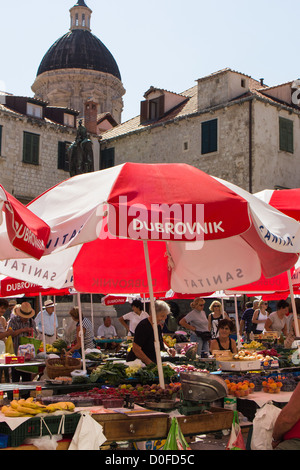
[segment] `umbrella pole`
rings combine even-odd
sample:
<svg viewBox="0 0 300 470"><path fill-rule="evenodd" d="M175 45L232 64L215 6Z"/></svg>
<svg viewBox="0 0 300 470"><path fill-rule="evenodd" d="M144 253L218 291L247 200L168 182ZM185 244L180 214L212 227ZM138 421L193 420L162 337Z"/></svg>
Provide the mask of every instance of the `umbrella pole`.
<svg viewBox="0 0 300 470"><path fill-rule="evenodd" d="M39 299L41 315L42 327L42 335L44 351L44 354L46 354L46 340L45 336L44 319L43 312L42 295L40 291L39 295Z"/></svg>
<svg viewBox="0 0 300 470"><path fill-rule="evenodd" d="M56 332L57 334L56 327L56 297L55 295L53 296L54 300L54 334L56 340Z"/></svg>
<svg viewBox="0 0 300 470"><path fill-rule="evenodd" d="M85 356L84 341L84 337L82 323L82 311L81 304L80 293L77 293L77 300L79 312L79 317L80 331L81 345L82 357L83 365L83 369L86 373L86 363Z"/></svg>
<svg viewBox="0 0 300 470"><path fill-rule="evenodd" d="M294 324L295 332L297 337L300 337L298 320L296 308L294 295L292 283L291 274L290 270L287 271L289 286L290 294L292 306L293 315L294 319Z"/></svg>
<svg viewBox="0 0 300 470"><path fill-rule="evenodd" d="M90 294L91 310L91 318L93 330L94 332L94 316L93 301L93 294Z"/></svg>
<svg viewBox="0 0 300 470"><path fill-rule="evenodd" d="M237 335L238 349L242 348L241 347L241 338L239 332L239 323L238 312L237 301L237 297L238 296L234 295L235 307L235 311L236 329Z"/></svg>
<svg viewBox="0 0 300 470"><path fill-rule="evenodd" d="M156 319L156 314L154 302L154 296L152 280L149 253L147 241L143 241L145 259L146 265L147 275L147 279L149 288L150 300L151 313L153 322L153 326L155 342L154 341L156 355L158 372L159 376L159 381L161 388L165 388L164 376L163 373L161 356L160 349L160 345L158 333L158 327Z"/></svg>

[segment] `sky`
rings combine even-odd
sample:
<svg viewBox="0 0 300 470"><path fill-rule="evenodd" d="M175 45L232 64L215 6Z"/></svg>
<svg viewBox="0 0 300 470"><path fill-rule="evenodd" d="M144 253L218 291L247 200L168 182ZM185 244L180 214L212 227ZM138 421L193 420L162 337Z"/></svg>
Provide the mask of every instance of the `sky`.
<svg viewBox="0 0 300 470"><path fill-rule="evenodd" d="M116 0L112 2L100 0L84 0L93 11L91 25L92 33L100 39L113 55L119 67L125 90L122 122L139 115L144 93L152 86L180 93L195 85L197 79L224 68L228 67L257 79L264 78L264 83L271 86L300 78L300 67L298 55L298 19L300 15L300 2L289 0L243 0ZM15 95L34 96L31 87L35 79L37 70L44 55L53 43L69 30L70 22L69 10L77 0L0 0L0 40L1 44L0 89Z"/></svg>

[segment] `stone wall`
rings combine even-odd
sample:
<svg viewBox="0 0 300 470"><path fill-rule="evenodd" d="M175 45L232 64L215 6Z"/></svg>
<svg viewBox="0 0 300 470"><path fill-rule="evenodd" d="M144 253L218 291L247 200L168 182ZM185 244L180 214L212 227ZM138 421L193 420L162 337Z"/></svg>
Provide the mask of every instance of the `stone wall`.
<svg viewBox="0 0 300 470"><path fill-rule="evenodd" d="M58 142L73 142L76 136L76 129L51 123L46 120L38 119L20 115L14 112L0 111L0 126L2 126L2 141L0 161L0 182L5 189L23 202L28 202L51 187L64 180L70 177L69 173L65 171L57 169L58 159ZM35 165L23 162L23 135L24 131L40 135L39 164ZM99 144L97 138L92 137L94 154L95 169L99 170Z"/></svg>
<svg viewBox="0 0 300 470"><path fill-rule="evenodd" d="M218 109L213 112L205 112L172 122L167 124L154 127L116 139L111 139L105 143L108 148L115 147L115 166L129 161L148 163L185 163L195 166L207 173L235 183L248 190L249 179L248 175L249 141L249 103L245 102L241 104ZM214 119L218 119L218 151L203 155L201 153L201 123Z"/></svg>

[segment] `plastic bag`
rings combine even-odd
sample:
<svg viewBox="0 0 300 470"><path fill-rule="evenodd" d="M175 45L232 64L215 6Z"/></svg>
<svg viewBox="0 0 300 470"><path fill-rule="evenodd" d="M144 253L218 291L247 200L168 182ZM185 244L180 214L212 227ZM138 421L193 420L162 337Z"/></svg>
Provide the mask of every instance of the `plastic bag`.
<svg viewBox="0 0 300 470"><path fill-rule="evenodd" d="M8 336L5 343L5 353L12 354L14 354L14 350L12 337L10 336Z"/></svg>
<svg viewBox="0 0 300 470"><path fill-rule="evenodd" d="M82 411L82 415L77 426L76 430L74 434L68 450L100 450L100 446L107 440L103 433L103 428L100 423L93 419L89 413L83 412Z"/></svg>
<svg viewBox="0 0 300 470"><path fill-rule="evenodd" d="M251 443L251 450L272 450L272 434L274 425L276 420L278 416L281 411L282 410L271 403L266 403L263 407L258 409L255 415L253 422L253 429Z"/></svg>
<svg viewBox="0 0 300 470"><path fill-rule="evenodd" d="M231 431L230 437L227 445L226 450L246 450L245 444L244 441L239 423L238 415L238 411L234 411L233 421Z"/></svg>
<svg viewBox="0 0 300 470"><path fill-rule="evenodd" d="M190 446L187 443L182 433L179 425L177 420L174 416L172 419L171 425L163 450L191 450Z"/></svg>
<svg viewBox="0 0 300 470"><path fill-rule="evenodd" d="M61 435L53 435L49 436L49 435L39 437L35 438L29 438L25 439L24 443L27 445L33 445L39 449L40 450L55 450L57 449L58 441L62 440L63 436Z"/></svg>

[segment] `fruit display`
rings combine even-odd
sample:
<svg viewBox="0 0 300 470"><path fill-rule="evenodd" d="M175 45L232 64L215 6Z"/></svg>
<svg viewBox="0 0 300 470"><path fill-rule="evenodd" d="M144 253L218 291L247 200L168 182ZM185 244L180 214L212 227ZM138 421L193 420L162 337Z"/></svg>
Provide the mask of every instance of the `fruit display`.
<svg viewBox="0 0 300 470"><path fill-rule="evenodd" d="M253 340L249 343L244 343L242 347L244 348L242 349L259 349L263 348L263 344L260 342Z"/></svg>
<svg viewBox="0 0 300 470"><path fill-rule="evenodd" d="M283 385L281 381L279 379L273 378L270 377L262 382L263 390L264 392L271 393L279 393Z"/></svg>
<svg viewBox="0 0 300 470"><path fill-rule="evenodd" d="M172 348L174 347L177 341L176 342L176 338L172 338L172 336L168 335L164 335L163 338L164 343L168 346L166 347Z"/></svg>
<svg viewBox="0 0 300 470"><path fill-rule="evenodd" d="M233 359L236 360L242 361L244 360L249 361L254 360L252 361L259 360L263 360L264 358L264 356L262 354L258 353L255 351L250 351L242 349L239 352L233 355Z"/></svg>
<svg viewBox="0 0 300 470"><path fill-rule="evenodd" d="M29 397L31 398L16 400L12 400L9 406L2 406L1 412L7 417L32 417L38 415L42 413L51 413L57 411L74 411L75 405L71 402L61 402L49 405L44 405L38 401L34 401L34 397Z"/></svg>
<svg viewBox="0 0 300 470"><path fill-rule="evenodd" d="M243 397L247 396L254 391L255 387L254 383L247 380L239 381L238 383L230 381L229 379L225 379L225 381L227 385L228 391L228 395L231 395L237 397Z"/></svg>
<svg viewBox="0 0 300 470"><path fill-rule="evenodd" d="M206 369L197 368L196 366L189 364L183 364L179 365L175 365L174 367L174 371L178 374L180 374L180 372L197 372L208 373L210 372Z"/></svg>
<svg viewBox="0 0 300 470"><path fill-rule="evenodd" d="M181 387L181 383L179 382L166 384L164 389L161 388L159 384L146 385L138 384L134 386L130 384L123 384L116 387L93 388L92 390L84 391L72 392L68 395L71 400L77 400L78 398L93 399L95 405L102 405L104 400L115 398L123 398L124 400L129 397L133 399L135 403L142 403L149 400L160 400L178 397Z"/></svg>
<svg viewBox="0 0 300 470"><path fill-rule="evenodd" d="M52 345L46 343L46 354L58 354L60 351ZM39 350L39 352L44 352L44 348L43 341L40 345Z"/></svg>

